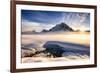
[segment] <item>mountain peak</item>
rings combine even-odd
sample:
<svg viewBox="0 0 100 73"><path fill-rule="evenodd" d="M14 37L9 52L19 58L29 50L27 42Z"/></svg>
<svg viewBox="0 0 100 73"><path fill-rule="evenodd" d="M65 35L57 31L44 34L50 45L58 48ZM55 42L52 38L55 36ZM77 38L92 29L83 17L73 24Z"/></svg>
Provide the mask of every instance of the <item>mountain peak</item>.
<svg viewBox="0 0 100 73"><path fill-rule="evenodd" d="M63 22L59 24L58 24L54 27L49 30L50 31L72 31L74 30L65 23Z"/></svg>

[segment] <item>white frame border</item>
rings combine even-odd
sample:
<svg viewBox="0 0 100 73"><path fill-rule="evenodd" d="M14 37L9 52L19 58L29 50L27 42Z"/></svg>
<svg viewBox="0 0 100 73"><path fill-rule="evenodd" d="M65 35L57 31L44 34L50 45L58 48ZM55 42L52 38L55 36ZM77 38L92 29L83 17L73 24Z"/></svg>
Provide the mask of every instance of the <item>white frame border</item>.
<svg viewBox="0 0 100 73"><path fill-rule="evenodd" d="M45 6L41 6L37 5L39 6L35 5L18 5L17 3L16 8L16 68L18 69L33 68L48 67L63 66L68 66L81 65L85 65L94 64L94 35L93 37L94 33L94 9L79 8L64 7L59 7ZM21 45L20 46L21 42L21 38L18 37L21 37L21 28L20 30L21 26L21 9L32 10L39 10L54 11L65 11L69 12L67 11L72 12L86 12L90 13L90 18L91 16L90 21L90 32L91 30L90 35L90 49L91 47L90 52L90 60L84 61L69 61L71 62L67 61L69 62L62 61L64 62L53 62L39 63L23 63L19 62L21 61L21 54L20 56L21 52L21 47L20 49Z"/></svg>

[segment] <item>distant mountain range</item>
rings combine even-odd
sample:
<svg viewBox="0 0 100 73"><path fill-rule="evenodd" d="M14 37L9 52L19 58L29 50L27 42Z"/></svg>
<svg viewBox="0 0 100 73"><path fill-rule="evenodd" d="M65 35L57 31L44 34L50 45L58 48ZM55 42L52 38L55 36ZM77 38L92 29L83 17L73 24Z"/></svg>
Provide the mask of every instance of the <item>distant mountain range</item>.
<svg viewBox="0 0 100 73"><path fill-rule="evenodd" d="M35 30L31 31L22 32L22 34L35 34L48 32L57 32L64 31L71 32L75 31L74 29L73 29L65 23L63 22L61 23L56 25L50 29L48 30L44 29L40 32L36 32ZM77 33L78 32L81 30L76 30ZM90 32L88 29L86 32Z"/></svg>
<svg viewBox="0 0 100 73"><path fill-rule="evenodd" d="M21 34L37 34L39 32L33 31L23 31L25 32L21 32Z"/></svg>
<svg viewBox="0 0 100 73"><path fill-rule="evenodd" d="M73 29L66 24L62 22L63 23L58 24L50 29L49 30L43 29L41 32L37 32L33 30L34 31L30 31L22 32L22 34L35 34L33 33L37 34L35 33L40 33L44 32L42 33L47 32L52 32L65 31L69 31L67 32L71 31L69 32L74 31Z"/></svg>

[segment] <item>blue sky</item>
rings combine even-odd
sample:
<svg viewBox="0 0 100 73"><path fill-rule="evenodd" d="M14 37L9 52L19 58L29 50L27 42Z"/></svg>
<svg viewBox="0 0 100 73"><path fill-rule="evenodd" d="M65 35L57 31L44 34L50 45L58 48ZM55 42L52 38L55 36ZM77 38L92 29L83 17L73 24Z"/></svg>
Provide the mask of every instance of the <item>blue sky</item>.
<svg viewBox="0 0 100 73"><path fill-rule="evenodd" d="M90 15L89 13L85 13L71 12L64 12L50 11L42 11L28 10L21 10L21 14L22 26L22 30L25 31L25 30L28 31L28 30L31 31L33 30L38 31L43 31L41 30L46 29L48 30L58 24L62 22L64 22L75 30L88 30L90 26Z"/></svg>

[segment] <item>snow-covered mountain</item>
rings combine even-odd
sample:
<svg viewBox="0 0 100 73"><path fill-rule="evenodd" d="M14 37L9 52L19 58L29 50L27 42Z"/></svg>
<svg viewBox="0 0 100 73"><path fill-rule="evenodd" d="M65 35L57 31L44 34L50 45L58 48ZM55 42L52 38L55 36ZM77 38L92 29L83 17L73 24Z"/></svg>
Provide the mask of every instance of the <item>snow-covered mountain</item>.
<svg viewBox="0 0 100 73"><path fill-rule="evenodd" d="M61 23L59 24L58 24L54 27L49 30L50 31L54 32L55 31L75 31L73 29L66 24L65 23Z"/></svg>

